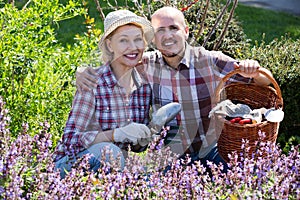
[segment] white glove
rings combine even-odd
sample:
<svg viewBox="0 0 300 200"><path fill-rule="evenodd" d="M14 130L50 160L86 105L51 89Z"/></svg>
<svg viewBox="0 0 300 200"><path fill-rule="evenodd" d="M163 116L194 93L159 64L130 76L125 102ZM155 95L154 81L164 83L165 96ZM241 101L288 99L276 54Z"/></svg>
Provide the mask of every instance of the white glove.
<svg viewBox="0 0 300 200"><path fill-rule="evenodd" d="M114 141L117 142L121 142L123 143L128 142L132 142L133 145L137 145L138 144L142 146L144 146L148 144L150 142L151 138L151 132L149 128L146 125L132 122L134 123L132 123L123 127L115 129L113 135Z"/></svg>

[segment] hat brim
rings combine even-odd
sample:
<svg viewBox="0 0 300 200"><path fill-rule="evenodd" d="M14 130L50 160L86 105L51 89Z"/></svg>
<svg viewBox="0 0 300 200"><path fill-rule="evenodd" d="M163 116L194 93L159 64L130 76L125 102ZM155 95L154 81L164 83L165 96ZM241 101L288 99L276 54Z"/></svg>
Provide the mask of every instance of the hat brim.
<svg viewBox="0 0 300 200"><path fill-rule="evenodd" d="M120 27L127 24L135 24L142 27L144 35L145 35L145 39L148 45L149 44L150 44L154 36L154 32L153 27L152 27L150 22L144 18L143 17L135 16L127 16L116 21L104 32L99 43L99 46L102 50L104 42L108 35L109 35L115 30L119 27Z"/></svg>

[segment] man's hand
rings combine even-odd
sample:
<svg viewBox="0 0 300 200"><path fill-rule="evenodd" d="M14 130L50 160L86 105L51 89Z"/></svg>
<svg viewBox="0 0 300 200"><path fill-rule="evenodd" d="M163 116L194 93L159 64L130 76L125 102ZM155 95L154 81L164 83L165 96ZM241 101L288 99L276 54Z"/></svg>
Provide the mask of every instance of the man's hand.
<svg viewBox="0 0 300 200"><path fill-rule="evenodd" d="M258 69L262 70L268 74L272 77L272 75L270 71L265 68L261 67L257 61L255 60L243 60L238 63L234 63L234 67L237 69L237 68L241 70L241 72L240 74L245 77L252 78L253 78L254 82L260 85L268 85L272 82L270 80L260 73Z"/></svg>
<svg viewBox="0 0 300 200"><path fill-rule="evenodd" d="M79 91L86 90L90 90L96 87L97 85L97 76L96 71L94 68L90 67L79 67L76 72L76 86Z"/></svg>
<svg viewBox="0 0 300 200"><path fill-rule="evenodd" d="M258 68L260 68L260 67L259 63L255 60L243 60L238 63L235 63L235 68L237 68L241 70L242 71L241 75L245 77L252 78L258 76L259 72L258 73Z"/></svg>
<svg viewBox="0 0 300 200"><path fill-rule="evenodd" d="M143 146L144 146L148 144L151 140L152 139L150 130L146 125L137 123L132 123L128 125L114 130L113 137L115 142L120 142L124 143L126 142L130 142L134 145L140 144L138 145Z"/></svg>

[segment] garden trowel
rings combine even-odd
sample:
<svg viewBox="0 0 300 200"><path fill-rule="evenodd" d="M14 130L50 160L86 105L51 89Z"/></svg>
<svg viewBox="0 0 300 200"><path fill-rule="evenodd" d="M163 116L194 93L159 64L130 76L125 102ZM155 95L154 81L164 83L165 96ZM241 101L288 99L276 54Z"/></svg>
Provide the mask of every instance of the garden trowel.
<svg viewBox="0 0 300 200"><path fill-rule="evenodd" d="M159 133L165 124L166 124L172 120L181 110L181 104L180 104L176 102L172 102L163 106L156 111L152 113L152 119L149 124L148 126L151 131L151 132L153 135Z"/></svg>

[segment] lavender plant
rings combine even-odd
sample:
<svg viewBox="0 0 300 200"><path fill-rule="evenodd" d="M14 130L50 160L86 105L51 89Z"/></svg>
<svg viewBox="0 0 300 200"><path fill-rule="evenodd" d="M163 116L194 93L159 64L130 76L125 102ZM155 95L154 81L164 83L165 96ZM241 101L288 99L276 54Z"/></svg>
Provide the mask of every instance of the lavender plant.
<svg viewBox="0 0 300 200"><path fill-rule="evenodd" d="M33 137L27 132L28 125L23 123L23 129L16 139L10 138L9 124L10 120L8 110L4 108L5 102L0 98L0 141L1 146L0 169L0 199L12 199L300 199L300 184L299 179L300 161L299 146L293 147L288 155L282 153L278 145L257 141L257 151L248 156L249 143L245 140L242 147L243 152L235 152L230 156L229 171L225 174L221 172L222 166L217 166L208 162L212 175L208 174L207 169L199 162L191 166L178 165L180 161L175 159L176 155L172 154L167 148L161 148L164 130L161 137L154 140L145 154L135 154L130 151L127 160L127 166L122 171L112 164L103 162L103 167L96 172L89 171L88 156L82 158L67 175L61 180L59 173L55 170L51 150L51 136L48 132L49 126L47 122L40 123L40 132ZM170 169L165 171L166 165L170 165ZM180 162L188 162L188 158ZM260 133L262 139L264 135Z"/></svg>

